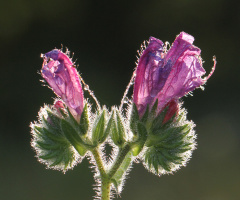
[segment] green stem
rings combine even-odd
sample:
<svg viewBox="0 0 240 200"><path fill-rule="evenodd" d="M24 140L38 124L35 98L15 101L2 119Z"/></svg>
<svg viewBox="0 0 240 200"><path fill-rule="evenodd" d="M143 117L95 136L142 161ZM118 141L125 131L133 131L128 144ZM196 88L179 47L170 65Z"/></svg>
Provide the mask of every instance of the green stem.
<svg viewBox="0 0 240 200"><path fill-rule="evenodd" d="M110 189L111 183L107 175L101 158L99 153L98 148L96 148L92 150L92 153L95 159L96 163L97 166L100 173L101 183L101 200L110 200Z"/></svg>
<svg viewBox="0 0 240 200"><path fill-rule="evenodd" d="M97 148L96 148L92 150L92 153L95 159L98 169L100 173L101 179L106 178L107 178L107 177L104 167L102 160L100 156Z"/></svg>
<svg viewBox="0 0 240 200"><path fill-rule="evenodd" d="M110 194L111 182L107 179L103 179L102 177L101 184L101 200L110 200Z"/></svg>
<svg viewBox="0 0 240 200"><path fill-rule="evenodd" d="M96 164L100 173L101 183L101 200L110 200L111 181L112 178L119 168L120 167L128 152L130 151L131 147L129 144L126 144L119 152L115 162L108 173L107 174L102 161L102 160L99 153L98 148L93 148L95 149L91 150L96 162Z"/></svg>
<svg viewBox="0 0 240 200"><path fill-rule="evenodd" d="M131 148L129 144L126 144L119 152L115 162L110 170L107 174L108 174L108 178L111 179L117 171L120 166L125 158L127 154L130 150Z"/></svg>

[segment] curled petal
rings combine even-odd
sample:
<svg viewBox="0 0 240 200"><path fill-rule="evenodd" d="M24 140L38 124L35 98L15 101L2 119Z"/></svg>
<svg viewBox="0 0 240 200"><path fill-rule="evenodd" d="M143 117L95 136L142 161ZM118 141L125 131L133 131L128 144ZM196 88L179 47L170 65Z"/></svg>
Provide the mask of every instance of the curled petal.
<svg viewBox="0 0 240 200"><path fill-rule="evenodd" d="M82 88L78 73L71 60L68 56L58 49L54 49L43 56L44 61L42 68L41 73L43 77L48 83L52 89L65 103L68 107L71 112L76 119L79 119L83 110L84 105L84 101Z"/></svg>
<svg viewBox="0 0 240 200"><path fill-rule="evenodd" d="M208 78L212 75L216 65L216 61L214 61L214 66L212 72L205 78L201 77L206 73L202 65L202 60L200 56L201 50L197 47L193 45L194 37L182 31L176 38L171 47L167 53L163 52L163 42L151 36L148 47L144 51L139 60L138 66L137 66L133 100L137 107L141 117L147 105L151 108L158 99L158 112L160 112L170 101L178 99L204 84Z"/></svg>
<svg viewBox="0 0 240 200"><path fill-rule="evenodd" d="M136 73L136 77L134 87L134 92L133 99L138 108L140 114L142 115L147 104L151 103L153 99L156 95L159 90L163 87L167 77L170 71L167 66L164 68L162 67L164 63L162 56L163 54L163 45L164 45L162 41L152 37L149 40L149 44L148 46L143 52L139 60L137 69Z"/></svg>

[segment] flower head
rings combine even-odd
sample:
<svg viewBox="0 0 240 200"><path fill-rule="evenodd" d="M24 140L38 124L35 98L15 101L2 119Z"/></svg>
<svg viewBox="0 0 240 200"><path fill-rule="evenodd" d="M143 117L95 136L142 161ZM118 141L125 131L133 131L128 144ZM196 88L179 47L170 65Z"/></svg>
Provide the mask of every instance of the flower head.
<svg viewBox="0 0 240 200"><path fill-rule="evenodd" d="M140 116L142 116L148 103L151 108L158 99L158 112L160 112L170 101L175 102L180 98L204 84L212 74L215 68L215 63L212 71L206 79L201 77L206 73L202 65L202 61L200 55L201 50L197 47L193 45L194 37L184 32L181 32L176 38L171 47L166 53L165 47L163 42L153 37L150 37L148 46L143 52L139 60L136 72L133 100L138 109ZM171 104L168 106L175 105L176 104Z"/></svg>
<svg viewBox="0 0 240 200"><path fill-rule="evenodd" d="M55 49L43 55L43 59L44 59L41 72L42 77L46 80L52 89L55 93L57 95L61 98L75 118L79 121L84 105L84 101L82 88L78 73L71 60L67 55L58 49Z"/></svg>

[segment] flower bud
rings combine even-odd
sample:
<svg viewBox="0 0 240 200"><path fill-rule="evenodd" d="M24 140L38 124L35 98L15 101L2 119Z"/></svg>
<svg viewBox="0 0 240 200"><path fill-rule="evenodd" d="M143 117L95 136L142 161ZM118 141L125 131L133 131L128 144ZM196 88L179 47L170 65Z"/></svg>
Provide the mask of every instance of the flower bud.
<svg viewBox="0 0 240 200"><path fill-rule="evenodd" d="M54 106L57 110L60 109L64 109L64 105L62 101L57 100L54 104Z"/></svg>
<svg viewBox="0 0 240 200"><path fill-rule="evenodd" d="M46 80L52 89L55 93L57 95L62 99L70 111L77 121L79 121L84 105L84 101L82 88L78 73L71 60L67 55L58 49L55 49L43 55L43 59L44 59L41 72L42 77Z"/></svg>
<svg viewBox="0 0 240 200"><path fill-rule="evenodd" d="M216 62L214 64L213 70L207 78L201 78L205 74L200 55L200 49L193 45L194 38L190 35L182 31L176 38L169 51L165 52L165 47L163 42L153 37L150 37L148 47L143 52L139 60L136 72L133 100L137 107L140 116L142 117L146 109L147 105L149 105L151 109L157 99L158 101L157 114L171 101L177 100L197 88L204 84L214 71Z"/></svg>
<svg viewBox="0 0 240 200"><path fill-rule="evenodd" d="M175 115L177 116L179 111L179 106L178 101L173 100L169 102L169 104L168 102L164 108L164 110L167 106L168 108L168 109L163 120L162 124L165 124L167 122Z"/></svg>

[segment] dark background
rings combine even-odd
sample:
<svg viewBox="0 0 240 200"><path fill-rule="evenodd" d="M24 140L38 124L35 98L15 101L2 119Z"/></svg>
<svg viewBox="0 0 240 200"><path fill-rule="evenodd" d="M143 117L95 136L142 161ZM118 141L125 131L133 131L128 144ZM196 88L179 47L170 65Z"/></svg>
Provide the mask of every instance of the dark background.
<svg viewBox="0 0 240 200"><path fill-rule="evenodd" d="M37 114L40 108L45 103L52 104L54 95L52 91L46 87L42 87L41 76L37 73L41 68L42 60L39 54L47 52L56 47L60 49L62 44L75 54L81 75L95 93L100 102L108 107L118 105L135 66L137 51L144 40L148 40L149 36L153 36L165 41L173 42L176 35L183 31L195 36L195 45L201 48L205 68L208 74L213 64L212 58L215 54L218 62L216 71L206 84L204 93L201 89L194 91L194 97L184 98L184 106L189 110L188 118L193 120L197 124L196 129L198 136L198 149L194 151L193 156L188 165L173 175L165 175L160 178L146 171L142 164L134 164L121 196L125 200L240 200L240 157L239 114L240 110L239 101L240 82L239 77L240 68L239 62L240 8L238 1L224 0L167 0L129 1L57 0L0 0L0 69L1 73L0 86L0 186L0 200L91 200L94 193L91 187L94 183L87 159L73 169L64 174L58 171L47 170L44 165L38 162L30 145L31 138L29 125L31 121L37 120Z"/></svg>

